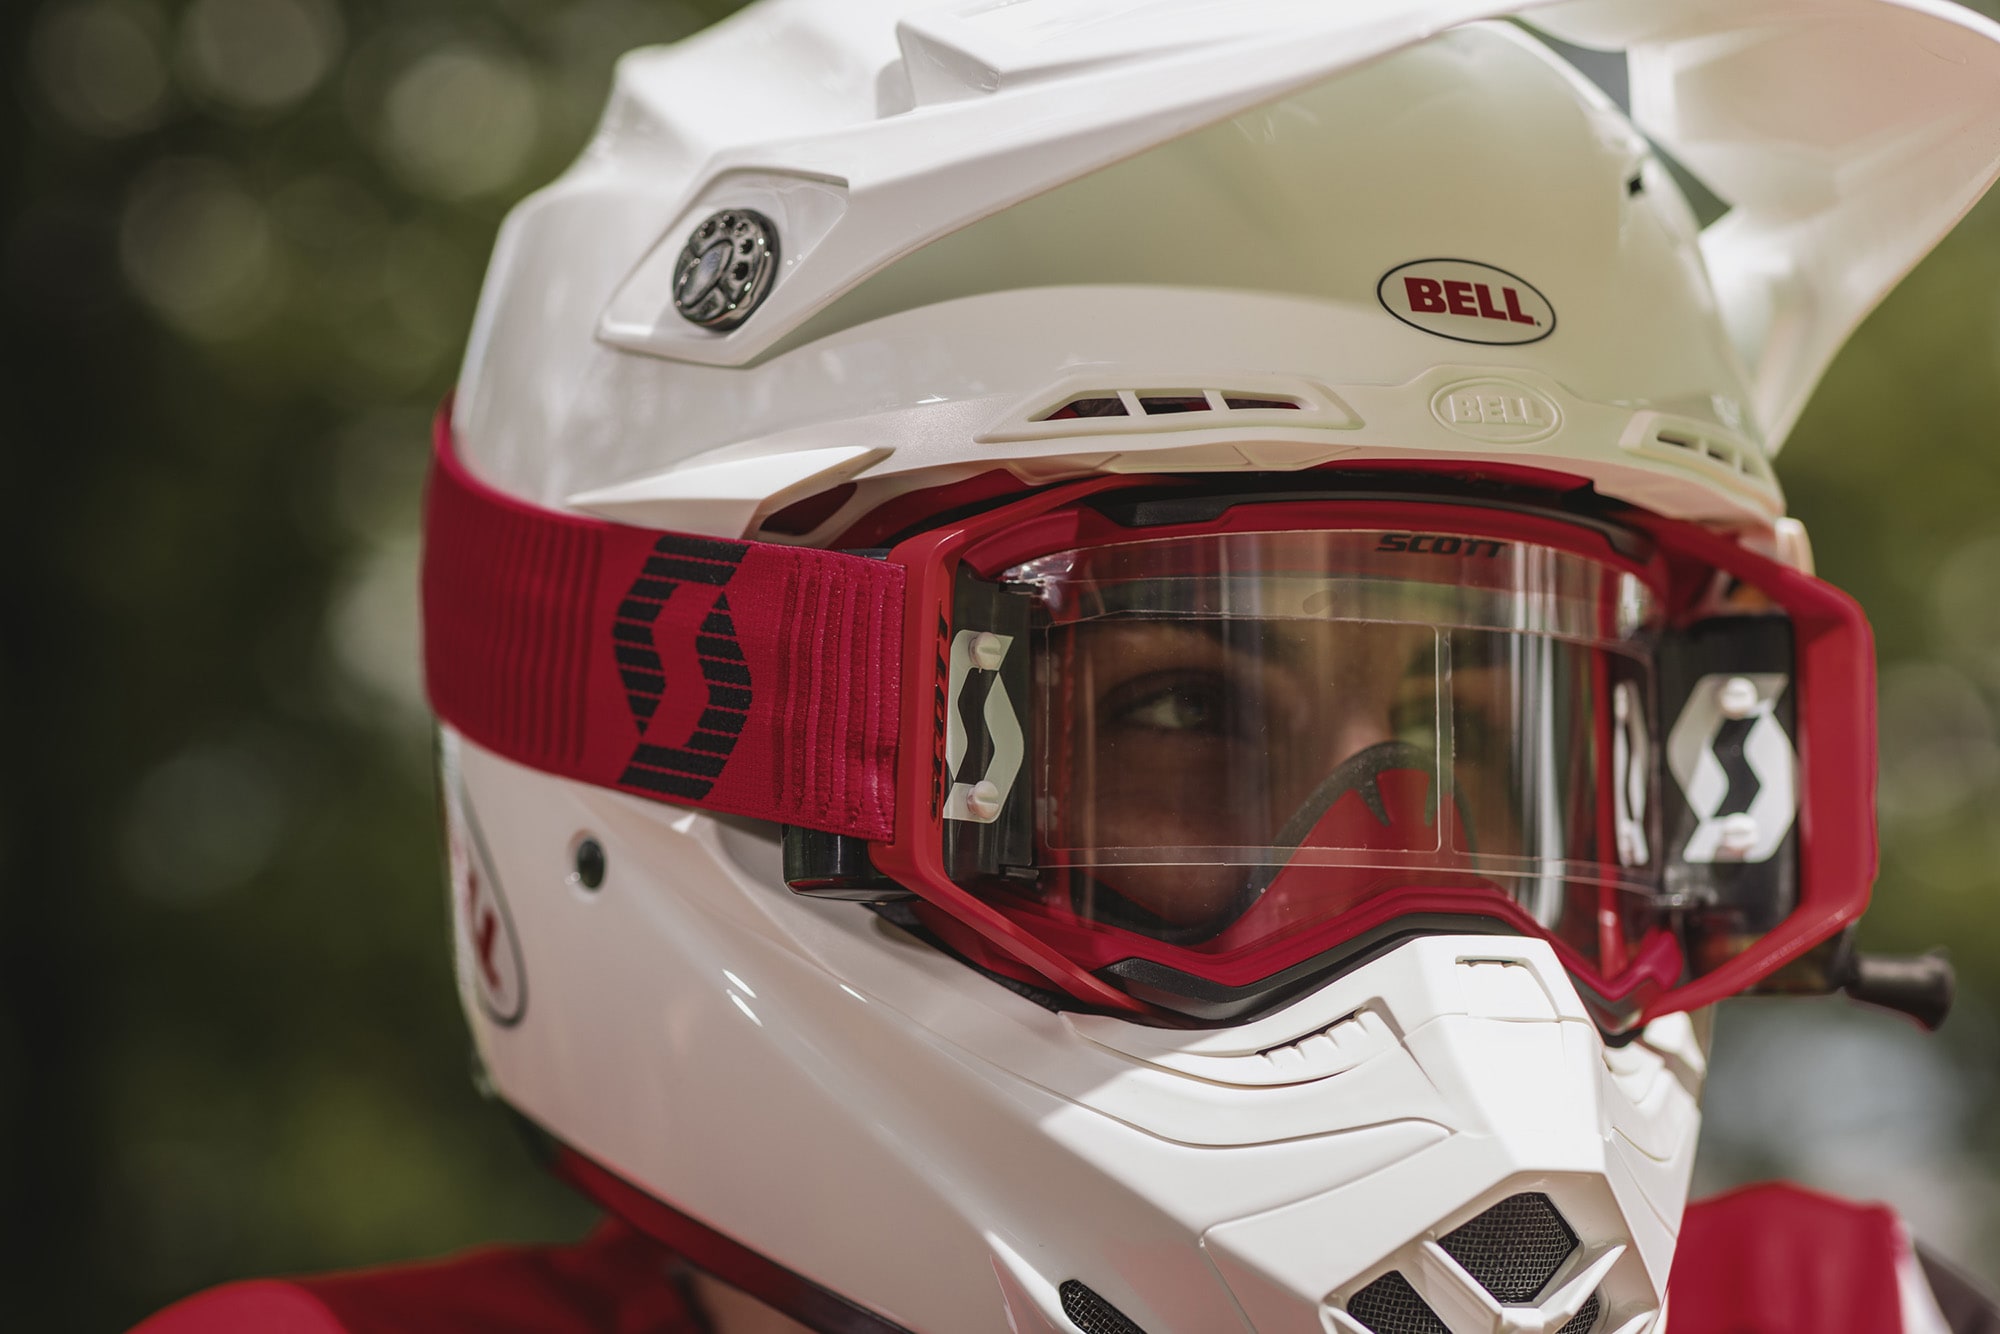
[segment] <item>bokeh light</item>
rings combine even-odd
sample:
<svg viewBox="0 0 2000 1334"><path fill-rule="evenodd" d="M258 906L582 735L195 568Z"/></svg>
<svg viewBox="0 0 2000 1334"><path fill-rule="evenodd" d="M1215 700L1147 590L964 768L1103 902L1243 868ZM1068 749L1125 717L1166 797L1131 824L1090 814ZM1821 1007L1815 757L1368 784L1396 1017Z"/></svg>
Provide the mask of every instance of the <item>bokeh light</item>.
<svg viewBox="0 0 2000 1334"><path fill-rule="evenodd" d="M119 828L122 860L133 887L142 894L173 904L192 904L240 888L267 865L288 824L288 801L281 767L251 744L206 742L174 756L141 781Z"/></svg>
<svg viewBox="0 0 2000 1334"><path fill-rule="evenodd" d="M1992 710L1981 691L1963 673L1942 662L1918 661L1893 664L1881 677L1879 695L1880 757L1879 814L1892 833L1928 834L1989 794L2000 777L2000 756Z"/></svg>
<svg viewBox="0 0 2000 1334"><path fill-rule="evenodd" d="M2000 532L1982 534L1965 542L1938 566L1933 594L1935 633L1957 661L1980 673L1986 687L2000 687L2000 587Z"/></svg>
<svg viewBox="0 0 2000 1334"><path fill-rule="evenodd" d="M168 106L169 83L164 51L166 23L158 7L138 0L80 0L46 8L40 15L31 40L30 62L40 94L48 106L71 127L93 135L126 136L153 128L164 119Z"/></svg>
<svg viewBox="0 0 2000 1334"><path fill-rule="evenodd" d="M342 43L343 23L331 0L196 0L185 14L180 35L180 59L188 81L197 93L235 110L268 113L288 108L307 96L332 69Z"/></svg>
<svg viewBox="0 0 2000 1334"><path fill-rule="evenodd" d="M120 226L120 255L131 286L161 317L183 333L203 340L243 334L280 308L282 267L267 208L247 191L235 172L219 160L196 158L168 158L151 164L133 185Z"/></svg>
<svg viewBox="0 0 2000 1334"><path fill-rule="evenodd" d="M464 199L499 191L514 183L535 150L540 121L538 80L522 61L470 43L453 43L427 53L412 62L394 79L383 109L382 145L389 160L412 188L442 199Z"/></svg>

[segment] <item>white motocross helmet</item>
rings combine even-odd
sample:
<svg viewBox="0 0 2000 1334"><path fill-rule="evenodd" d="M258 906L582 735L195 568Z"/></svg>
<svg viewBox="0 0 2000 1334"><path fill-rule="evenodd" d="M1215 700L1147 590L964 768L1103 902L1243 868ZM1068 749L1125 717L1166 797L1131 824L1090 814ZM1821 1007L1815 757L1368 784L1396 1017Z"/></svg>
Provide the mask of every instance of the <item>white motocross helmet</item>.
<svg viewBox="0 0 2000 1334"><path fill-rule="evenodd" d="M1853 603L1816 579L1770 462L1836 348L2000 170L2000 28L1940 0L765 0L692 40L626 58L599 134L570 173L516 209L499 239L457 398L438 426L424 577L428 683L440 720L462 999L491 1088L546 1136L571 1181L707 1269L817 1330L979 1334L1632 1334L1660 1330L1696 1137L1709 1005L1746 989L1854 990L1917 1012L1936 1005L1938 976L1858 961L1847 944L1873 878L1873 687L1868 628ZM1626 55L1629 116L1542 38ZM1701 229L1669 161L1711 186L1729 211Z"/></svg>

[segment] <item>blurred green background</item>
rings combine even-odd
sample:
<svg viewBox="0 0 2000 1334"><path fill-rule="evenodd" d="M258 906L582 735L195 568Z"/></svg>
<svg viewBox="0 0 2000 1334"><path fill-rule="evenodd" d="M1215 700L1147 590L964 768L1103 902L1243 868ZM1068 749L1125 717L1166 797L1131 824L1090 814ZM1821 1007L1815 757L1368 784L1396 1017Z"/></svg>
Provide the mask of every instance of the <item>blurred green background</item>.
<svg viewBox="0 0 2000 1334"><path fill-rule="evenodd" d="M619 51L684 35L736 6L719 0L11 0L1 5L0 432L9 502L0 532L0 782L0 1217L0 1324L41 1331L117 1329L185 1292L235 1276L378 1263L494 1240L575 1237L589 1215L531 1166L502 1119L473 1093L452 987L416 648L416 518L430 412L449 387L495 228L509 200L560 170L591 129ZM1864 328L1821 390L1780 468L1829 577L1860 596L1878 627L1882 664L1884 873L1864 943L1881 950L1952 946L1965 984L1959 1011L1940 1039L1839 1001L1738 1002L1723 1016L1701 1173L1704 1188L1774 1172L1897 1203L1944 1254L2000 1279L2000 203L2000 199L1980 207Z"/></svg>

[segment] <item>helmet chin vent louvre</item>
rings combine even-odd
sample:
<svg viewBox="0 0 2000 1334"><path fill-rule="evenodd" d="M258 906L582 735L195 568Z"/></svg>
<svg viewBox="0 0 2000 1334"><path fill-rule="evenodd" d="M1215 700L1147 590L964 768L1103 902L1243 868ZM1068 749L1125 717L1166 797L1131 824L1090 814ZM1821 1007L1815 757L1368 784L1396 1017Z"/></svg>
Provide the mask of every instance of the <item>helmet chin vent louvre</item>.
<svg viewBox="0 0 2000 1334"><path fill-rule="evenodd" d="M1451 1334L1450 1330L1399 1272L1392 1271L1359 1290L1347 1303L1348 1314L1365 1325L1374 1334Z"/></svg>
<svg viewBox="0 0 2000 1334"><path fill-rule="evenodd" d="M1509 1197L1440 1239L1438 1245L1499 1302L1519 1304L1535 1300L1578 1246L1577 1237L1546 1194L1526 1193Z"/></svg>
<svg viewBox="0 0 2000 1334"><path fill-rule="evenodd" d="M1082 1334L1144 1334L1143 1330L1105 1299L1079 1280L1063 1281L1058 1290L1064 1312Z"/></svg>

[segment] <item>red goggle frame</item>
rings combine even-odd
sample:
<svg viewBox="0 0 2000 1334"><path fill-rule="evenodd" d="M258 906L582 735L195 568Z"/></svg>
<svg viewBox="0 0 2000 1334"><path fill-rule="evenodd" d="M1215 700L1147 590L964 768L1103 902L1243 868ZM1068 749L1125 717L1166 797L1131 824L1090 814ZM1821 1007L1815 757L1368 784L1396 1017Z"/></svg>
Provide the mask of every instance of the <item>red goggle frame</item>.
<svg viewBox="0 0 2000 1334"><path fill-rule="evenodd" d="M446 415L439 415L427 508L423 584L427 684L438 717L479 746L534 769L649 798L865 840L874 869L923 901L925 921L973 961L1116 1013L1156 1013L1097 967L952 878L945 864L947 672L961 572L981 580L1048 553L1134 540L1134 530L1103 512L1105 498L1162 480L1105 477L1061 485L918 534L878 558L783 545L656 532L527 506L475 480L456 457ZM1756 590L1790 617L1801 800L1797 817L1798 887L1792 911L1737 954L1694 977L1669 937L1641 949L1609 978L1560 940L1552 941L1602 1014L1619 1027L1740 993L1860 917L1875 873L1873 663L1871 634L1857 604L1834 588L1695 524L1624 510L1613 527L1551 512L1359 493L1336 500L1274 496L1214 505L1212 515L1146 527L1144 538L1326 527L1461 532L1475 513L1477 536L1572 551L1645 578L1673 618L1691 616L1720 573ZM1413 889L1374 899L1288 952L1206 959L1203 974L1216 985L1239 985L1417 913L1475 913L1527 934L1548 935L1505 898ZM1188 962L1140 936L1119 932L1125 954Z"/></svg>

